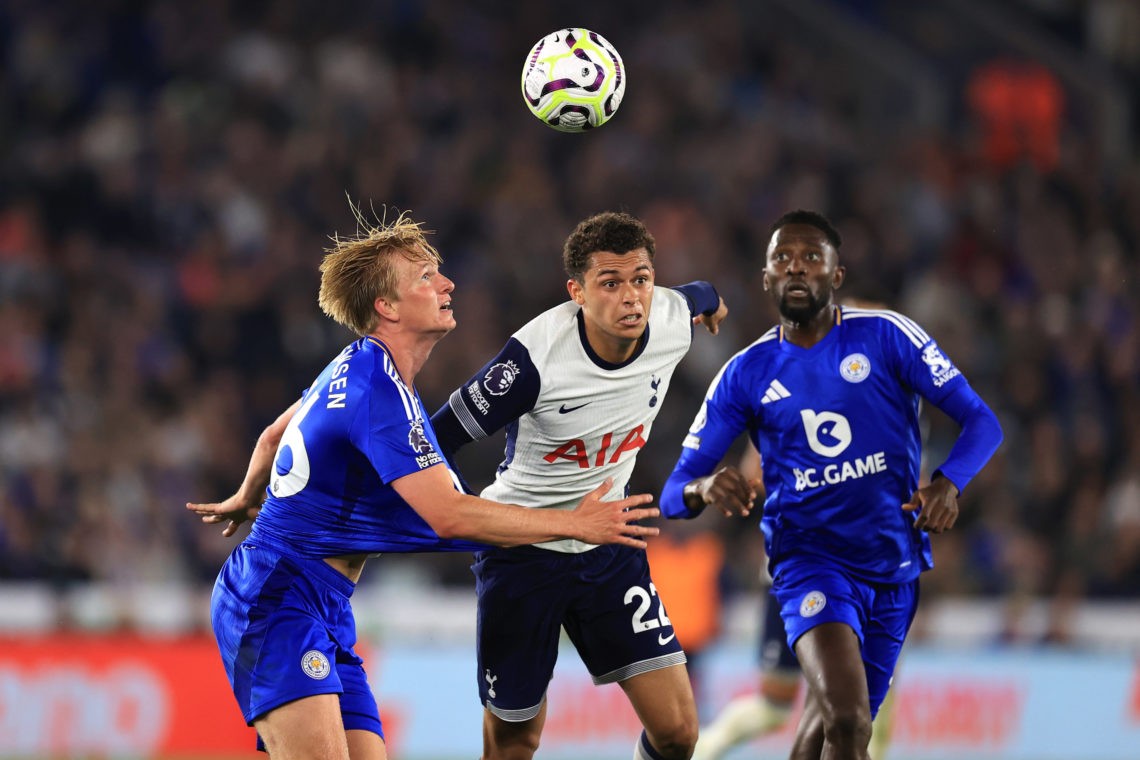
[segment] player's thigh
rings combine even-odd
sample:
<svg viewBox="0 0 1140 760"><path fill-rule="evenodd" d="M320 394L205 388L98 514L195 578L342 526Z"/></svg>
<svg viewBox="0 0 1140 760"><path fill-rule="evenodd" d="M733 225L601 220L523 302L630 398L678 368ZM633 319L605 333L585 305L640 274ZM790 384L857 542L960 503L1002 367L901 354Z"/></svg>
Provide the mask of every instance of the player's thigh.
<svg viewBox="0 0 1140 760"><path fill-rule="evenodd" d="M861 654L861 644L855 632L849 625L839 622L827 622L810 629L797 639L795 649L809 687L810 696L818 702L825 718L839 713L848 714L854 711L870 714L866 675Z"/></svg>
<svg viewBox="0 0 1140 760"><path fill-rule="evenodd" d="M620 682L643 673L685 664L687 659L650 575L645 551L619 546L603 546L586 553L574 561L586 563L578 574L575 597L563 620L563 626L596 684Z"/></svg>
<svg viewBox="0 0 1140 760"><path fill-rule="evenodd" d="M544 699L533 717L523 721L508 721L498 716L489 708L484 711L483 733L484 745L483 760L490 760L517 755L523 749L533 754L538 748L547 713L547 703Z"/></svg>
<svg viewBox="0 0 1140 760"><path fill-rule="evenodd" d="M620 682L639 718L651 737L681 734L679 741L686 741L685 734L692 732L691 741L695 741L698 724L698 715L687 669L684 665L674 665L633 676Z"/></svg>
<svg viewBox="0 0 1140 760"><path fill-rule="evenodd" d="M473 568L477 585L477 658L480 699L485 708L507 723L523 723L536 717L542 708L557 658L563 615L573 577L566 572L567 558L561 553L525 547L520 549L479 552Z"/></svg>
<svg viewBox="0 0 1140 760"><path fill-rule="evenodd" d="M345 732L351 760L387 760L388 757L384 740L376 732L365 730L348 730Z"/></svg>
<svg viewBox="0 0 1140 760"><path fill-rule="evenodd" d="M335 694L324 694L298 699L275 708L254 721L254 725L270 757L274 760L312 760L317 758L333 760L357 760L356 756L350 756L348 742L341 715L339 697ZM384 756L364 756L370 760Z"/></svg>

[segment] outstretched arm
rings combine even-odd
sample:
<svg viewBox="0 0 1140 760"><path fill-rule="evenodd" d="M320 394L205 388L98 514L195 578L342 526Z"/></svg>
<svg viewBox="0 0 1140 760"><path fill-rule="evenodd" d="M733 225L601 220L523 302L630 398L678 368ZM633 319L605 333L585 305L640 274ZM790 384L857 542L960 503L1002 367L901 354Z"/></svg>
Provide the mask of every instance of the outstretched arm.
<svg viewBox="0 0 1140 760"><path fill-rule="evenodd" d="M641 494L614 501L601 501L613 484L610 478L584 497L575 510L532 509L495 502L456 491L445 465L437 465L394 480L392 486L441 538L464 539L500 546L514 546L571 538L595 544L615 543L637 548L646 548L644 537L658 534L659 529L633 524L638 520L660 516L657 508L637 508L652 501L651 495Z"/></svg>
<svg viewBox="0 0 1140 760"><path fill-rule="evenodd" d="M240 524L257 516L270 479L274 456L286 428L301 404L300 398L284 412L261 433L256 444L243 481L236 493L219 503L187 503L186 508L202 516L202 523L213 524L228 521L222 535L228 537L235 533Z"/></svg>

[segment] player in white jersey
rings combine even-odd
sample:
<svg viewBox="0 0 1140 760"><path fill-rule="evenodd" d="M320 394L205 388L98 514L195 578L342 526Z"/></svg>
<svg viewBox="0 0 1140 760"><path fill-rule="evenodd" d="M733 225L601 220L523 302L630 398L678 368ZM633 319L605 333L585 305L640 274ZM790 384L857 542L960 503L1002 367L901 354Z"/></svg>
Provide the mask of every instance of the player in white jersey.
<svg viewBox="0 0 1140 760"><path fill-rule="evenodd" d="M187 504L208 523L224 522L226 535L260 510L250 536L226 559L210 599L212 624L228 676L244 716L273 758L384 760L386 752L376 701L355 648L356 635L350 597L367 558L379 552L460 551L482 544L508 546L566 537L644 548L643 537L658 530L628 523L658 514L656 509L629 509L648 502L648 495L602 502L607 486L592 490L579 509L551 516L466 495L444 460L413 382L437 342L455 327L452 309L453 283L439 271L440 257L416 223L402 216L391 225L368 229L358 239L338 240L323 260L319 304L330 317L361 335L330 363L302 397L261 435L239 492L219 504Z"/></svg>
<svg viewBox="0 0 1140 760"><path fill-rule="evenodd" d="M691 345L694 324L703 323L714 335L728 310L711 285L700 281L676 288L654 288L654 239L642 223L628 214L607 212L582 221L568 238L562 252L570 300L547 311L516 332L499 354L454 392L432 421L446 453L506 427L506 453L495 480L481 495L551 512L571 507L598 477L611 477L619 487L627 486L639 450L644 446L674 370ZM479 596L478 649L480 694L484 705L484 760L530 758L538 746L546 714L546 691L556 661L560 629L564 627L597 684L620 682L645 727L635 747L635 758L689 758L696 740L698 720L684 655L650 577L645 553L564 539L511 549L479 551L474 568Z"/></svg>

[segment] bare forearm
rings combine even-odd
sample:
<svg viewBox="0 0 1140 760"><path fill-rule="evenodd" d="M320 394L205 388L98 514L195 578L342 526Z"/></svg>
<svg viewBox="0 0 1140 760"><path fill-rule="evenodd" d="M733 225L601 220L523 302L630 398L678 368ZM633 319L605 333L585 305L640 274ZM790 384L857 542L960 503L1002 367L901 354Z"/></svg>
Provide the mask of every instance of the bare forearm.
<svg viewBox="0 0 1140 760"><path fill-rule="evenodd" d="M645 549L644 536L656 535L658 528L639 526L636 521L659 516L657 508L642 508L653 500L649 494L638 494L610 501L603 499L613 486L611 477L585 496L574 510L550 509L530 509L487 500L456 491L444 465L437 465L397 479L392 484L397 492L443 539L464 539L503 547L538 543L565 538L577 539L592 544L617 543Z"/></svg>
<svg viewBox="0 0 1140 760"><path fill-rule="evenodd" d="M570 511L555 509L531 509L494 502L470 495L458 494L456 508L440 515L433 527L441 537L471 540L503 547L532 544L567 538L582 539L581 531Z"/></svg>
<svg viewBox="0 0 1140 760"><path fill-rule="evenodd" d="M269 483L275 454L288 423L299 407L301 402L297 401L261 433L253 451L245 476L237 493L237 497L244 505L259 504Z"/></svg>

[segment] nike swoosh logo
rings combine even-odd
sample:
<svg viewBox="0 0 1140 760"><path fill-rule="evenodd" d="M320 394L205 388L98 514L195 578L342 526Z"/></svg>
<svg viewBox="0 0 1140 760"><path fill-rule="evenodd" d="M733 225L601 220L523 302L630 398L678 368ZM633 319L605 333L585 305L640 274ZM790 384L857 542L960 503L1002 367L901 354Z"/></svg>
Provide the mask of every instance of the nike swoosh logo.
<svg viewBox="0 0 1140 760"><path fill-rule="evenodd" d="M658 636L658 641L659 645L664 645L668 643L675 638L675 632L666 637L660 633Z"/></svg>
<svg viewBox="0 0 1140 760"><path fill-rule="evenodd" d="M566 414L581 408L591 402L587 402L580 405L567 408L565 404L561 405L558 411L561 414Z"/></svg>

